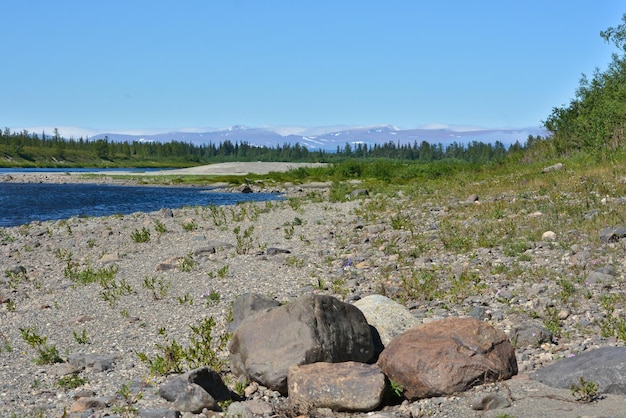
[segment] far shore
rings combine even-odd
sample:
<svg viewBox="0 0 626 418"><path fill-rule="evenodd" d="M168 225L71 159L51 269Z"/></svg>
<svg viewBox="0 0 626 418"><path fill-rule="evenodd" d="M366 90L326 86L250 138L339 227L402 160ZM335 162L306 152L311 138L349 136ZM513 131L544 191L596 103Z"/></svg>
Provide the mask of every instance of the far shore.
<svg viewBox="0 0 626 418"><path fill-rule="evenodd" d="M82 182L94 181L93 177L88 176L98 175L95 181L100 181L104 178L112 178L124 176L175 176L194 175L221 176L257 174L263 175L272 172L284 172L301 167L322 167L328 165L324 163L267 162L229 162L212 164L181 169L148 171L127 171L123 170L102 172L98 171L73 171L69 169L65 171L16 172L8 172L0 175L0 181L9 182L13 181L20 182L71 182L75 180ZM68 175L72 180L68 181Z"/></svg>

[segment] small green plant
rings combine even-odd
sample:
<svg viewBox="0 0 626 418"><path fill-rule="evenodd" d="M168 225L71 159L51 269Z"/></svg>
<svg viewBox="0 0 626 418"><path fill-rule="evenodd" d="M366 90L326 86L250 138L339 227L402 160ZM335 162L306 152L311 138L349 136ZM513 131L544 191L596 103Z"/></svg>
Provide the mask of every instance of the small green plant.
<svg viewBox="0 0 626 418"><path fill-rule="evenodd" d="M112 265L94 270L94 269L90 262L83 270L79 270L79 264L71 259L71 254L66 260L66 265L64 269L64 276L78 284L87 285L96 282L101 282L113 279L120 268L116 265Z"/></svg>
<svg viewBox="0 0 626 418"><path fill-rule="evenodd" d="M193 299L188 292L185 295L177 297L178 303L182 305L189 304L189 305L193 305Z"/></svg>
<svg viewBox="0 0 626 418"><path fill-rule="evenodd" d="M229 265L225 265L218 269L217 271L217 275L218 277L223 279L224 278L228 275L229 271Z"/></svg>
<svg viewBox="0 0 626 418"><path fill-rule="evenodd" d="M0 339L2 342L2 344L0 348L0 353L5 352L12 352L12 347L7 337L0 331Z"/></svg>
<svg viewBox="0 0 626 418"><path fill-rule="evenodd" d="M402 290L399 295L401 299L424 300L431 301L436 299L442 295L442 290L440 287L440 279L433 271L424 271L415 269L411 271L410 276L401 275L401 280Z"/></svg>
<svg viewBox="0 0 626 418"><path fill-rule="evenodd" d="M391 392L394 396L399 398L403 397L404 389L405 389L403 385L399 383L392 380L390 380L390 388Z"/></svg>
<svg viewBox="0 0 626 418"><path fill-rule="evenodd" d="M124 309L120 311L120 315L124 318L128 318L129 317L129 313L128 310Z"/></svg>
<svg viewBox="0 0 626 418"><path fill-rule="evenodd" d="M210 205L209 208L212 217L213 223L215 226L219 226L223 225L227 223L226 214L223 207L215 205Z"/></svg>
<svg viewBox="0 0 626 418"><path fill-rule="evenodd" d="M207 306L215 304L220 301L221 297L221 295L219 292L215 290L211 290L204 293L200 296L200 298L205 300L207 305Z"/></svg>
<svg viewBox="0 0 626 418"><path fill-rule="evenodd" d="M150 231L145 226L140 230L136 229L132 232L131 232L130 236L136 243L149 242L150 240Z"/></svg>
<svg viewBox="0 0 626 418"><path fill-rule="evenodd" d="M15 302L11 299L9 299L6 303L6 305L7 311L11 312L15 312L16 310L16 306Z"/></svg>
<svg viewBox="0 0 626 418"><path fill-rule="evenodd" d="M615 337L623 341L626 341L626 318L615 315L615 303L623 303L626 298L623 294L618 295L614 294L610 294L602 297L600 301L606 312L606 317L597 322L601 330L602 337Z"/></svg>
<svg viewBox="0 0 626 418"><path fill-rule="evenodd" d="M78 373L73 373L59 378L55 384L57 386L67 390L75 389L87 383L87 379L79 376Z"/></svg>
<svg viewBox="0 0 626 418"><path fill-rule="evenodd" d="M198 229L198 226L196 222L192 220L192 221L187 222L182 224L183 231L190 232Z"/></svg>
<svg viewBox="0 0 626 418"><path fill-rule="evenodd" d="M96 240L93 238L91 238L87 240L87 244L88 248L92 248L95 247L96 243Z"/></svg>
<svg viewBox="0 0 626 418"><path fill-rule="evenodd" d="M166 281L162 278L158 278L154 276L146 276L143 281L142 286L146 289L150 290L154 301L159 300L165 297L170 286L172 282Z"/></svg>
<svg viewBox="0 0 626 418"><path fill-rule="evenodd" d="M154 223L154 227L156 232L161 235L168 231L164 223L159 220L155 220Z"/></svg>
<svg viewBox="0 0 626 418"><path fill-rule="evenodd" d="M3 230L0 230L0 244L6 244L14 242L16 238L10 235L10 234Z"/></svg>
<svg viewBox="0 0 626 418"><path fill-rule="evenodd" d="M193 258L193 254L190 252L180 261L179 266L180 271L185 272L191 272L193 268L196 264L195 260Z"/></svg>
<svg viewBox="0 0 626 418"><path fill-rule="evenodd" d="M237 241L236 250L237 254L248 254L252 247L253 241L253 237L254 227L255 226L251 225L242 232L240 226L235 227L233 230Z"/></svg>
<svg viewBox="0 0 626 418"><path fill-rule="evenodd" d="M295 230L293 225L289 225L284 228L285 238L285 239L289 240L293 238Z"/></svg>
<svg viewBox="0 0 626 418"><path fill-rule="evenodd" d="M305 266L305 260L302 258L295 256L289 256L285 259L285 263L287 266L301 268Z"/></svg>
<svg viewBox="0 0 626 418"><path fill-rule="evenodd" d="M8 286L12 289L17 289L21 282L22 283L26 278L26 273L25 269L21 269L18 271L5 270L5 275L8 279L9 277Z"/></svg>
<svg viewBox="0 0 626 418"><path fill-rule="evenodd" d="M544 316L543 323L546 328L553 333L554 336L559 336L561 332L561 326L560 321L558 317L558 309L555 307L546 307Z"/></svg>
<svg viewBox="0 0 626 418"><path fill-rule="evenodd" d="M299 213L302 211L302 202L303 204L302 198L298 197L289 197L288 199L288 203L291 208L295 211Z"/></svg>
<svg viewBox="0 0 626 418"><path fill-rule="evenodd" d="M572 396L574 396L578 402L589 403L593 402L599 399L598 384L586 380L581 376L578 383L572 384L571 389Z"/></svg>
<svg viewBox="0 0 626 418"><path fill-rule="evenodd" d="M138 401L142 399L143 395L143 390L145 387L146 383L143 381L137 391L134 394L130 384L123 384L117 393L122 399L122 405L116 406L112 408L112 411L116 413L122 413L126 416L134 415L139 412L135 405Z"/></svg>
<svg viewBox="0 0 626 418"><path fill-rule="evenodd" d="M100 284L102 287L101 295L102 299L108 302L110 306L114 306L118 300L122 296L129 295L133 293L131 286L127 282L125 278L122 278L119 282L114 279L101 280Z"/></svg>
<svg viewBox="0 0 626 418"><path fill-rule="evenodd" d="M38 334L36 327L28 327L26 328L19 328L22 338L29 346L37 351L38 356L35 360L35 363L39 365L59 363L63 361L60 357L56 346L47 344L47 337Z"/></svg>
<svg viewBox="0 0 626 418"><path fill-rule="evenodd" d="M84 328L80 334L75 331L73 331L73 337L75 341L79 344L86 344L88 343L88 339L86 331Z"/></svg>
<svg viewBox="0 0 626 418"><path fill-rule="evenodd" d="M225 350L231 334L223 334L216 338L212 334L216 323L212 316L205 319L195 326L190 326L191 330L188 347L184 348L175 339L171 343L166 340L165 344L155 344L158 350L162 351L163 355L159 354L152 358L148 357L145 353L138 352L137 355L141 361L147 364L152 373L163 375L182 372L185 368L192 369L204 366L208 366L219 372L222 370L227 361L218 354Z"/></svg>

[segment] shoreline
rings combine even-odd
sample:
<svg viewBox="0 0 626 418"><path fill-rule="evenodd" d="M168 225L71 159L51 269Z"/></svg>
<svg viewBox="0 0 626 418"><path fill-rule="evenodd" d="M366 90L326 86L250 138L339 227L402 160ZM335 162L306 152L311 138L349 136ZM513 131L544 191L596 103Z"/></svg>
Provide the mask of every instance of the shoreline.
<svg viewBox="0 0 626 418"><path fill-rule="evenodd" d="M244 176L250 174L264 175L273 172L284 172L302 167L325 167L327 163L299 163L277 162L230 162L212 164L181 169L146 171L142 172L126 170L104 172L100 171L73 171L69 169L65 171L42 171L30 172L10 171L0 174L0 182L31 183L35 182L56 183L92 183L141 184L132 177L126 176L145 177L188 176Z"/></svg>

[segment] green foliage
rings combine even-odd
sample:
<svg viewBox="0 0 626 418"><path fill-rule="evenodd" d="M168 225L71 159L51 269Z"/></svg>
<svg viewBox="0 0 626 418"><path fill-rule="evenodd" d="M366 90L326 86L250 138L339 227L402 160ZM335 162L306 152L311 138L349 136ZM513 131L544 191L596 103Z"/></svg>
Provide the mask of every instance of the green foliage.
<svg viewBox="0 0 626 418"><path fill-rule="evenodd" d="M254 227L255 226L251 225L242 232L240 226L235 227L233 230L237 242L236 246L236 250L237 254L248 254L252 247L254 240L253 234L254 232Z"/></svg>
<svg viewBox="0 0 626 418"><path fill-rule="evenodd" d="M122 399L122 405L117 405L112 408L112 411L116 413L124 413L124 416L128 416L136 414L139 412L135 405L137 402L143 398L143 391L147 383L142 382L140 386L134 394L131 385L127 383L122 385L120 389L116 392Z"/></svg>
<svg viewBox="0 0 626 418"><path fill-rule="evenodd" d="M47 337L38 334L36 327L27 327L25 328L19 328L22 338L30 347L35 349L38 355L35 361L36 364L41 365L59 363L63 361L60 357L57 349L55 345L49 345L47 342Z"/></svg>
<svg viewBox="0 0 626 418"><path fill-rule="evenodd" d="M191 272L195 266L196 262L193 258L193 254L190 252L180 261L179 266L180 271L185 272Z"/></svg>
<svg viewBox="0 0 626 418"><path fill-rule="evenodd" d="M87 383L87 379L79 376L78 373L73 373L59 378L55 384L57 386L67 390L75 389Z"/></svg>
<svg viewBox="0 0 626 418"><path fill-rule="evenodd" d="M152 358L143 353L138 352L137 354L141 361L147 364L151 372L155 374L164 375L174 373L180 373L187 369L193 369L204 366L208 366L217 371L221 371L226 364L226 360L219 355L224 351L230 338L230 334L223 334L216 338L212 334L216 324L213 316L206 318L196 325L191 327L191 332L189 338L189 344L186 349L175 340L155 345L163 354L158 354Z"/></svg>
<svg viewBox="0 0 626 418"><path fill-rule="evenodd" d="M430 271L416 270L414 268L409 276L404 275L401 277L401 281L403 293L403 299L422 300L431 301L436 299L442 295L442 290L439 285L440 280L434 272Z"/></svg>
<svg viewBox="0 0 626 418"><path fill-rule="evenodd" d="M132 294L132 289L124 277L118 281L117 281L112 277L110 278L101 279L99 282L102 288L101 293L102 299L108 302L110 306L114 306L117 302L120 297Z"/></svg>
<svg viewBox="0 0 626 418"><path fill-rule="evenodd" d="M561 325L560 321L558 317L558 309L555 307L546 307L544 315L543 323L546 328L551 331L554 336L559 336L561 333Z"/></svg>
<svg viewBox="0 0 626 418"><path fill-rule="evenodd" d="M228 275L230 267L228 266L230 265L225 265L223 266L217 270L217 275L218 277L223 279L224 278Z"/></svg>
<svg viewBox="0 0 626 418"><path fill-rule="evenodd" d="M184 231L190 232L198 229L198 226L196 222L192 220L192 221L187 222L182 224L182 227Z"/></svg>
<svg viewBox="0 0 626 418"><path fill-rule="evenodd" d="M598 384L586 380L581 376L578 384L572 384L571 389L572 396L576 397L576 400L580 402L587 403L593 402L599 399Z"/></svg>
<svg viewBox="0 0 626 418"><path fill-rule="evenodd" d="M214 205L213 204L208 206L208 207L210 211L214 226L220 226L226 224L227 222L226 214L224 208L220 206Z"/></svg>
<svg viewBox="0 0 626 418"><path fill-rule="evenodd" d="M155 220L154 222L154 226L155 230L158 234L162 234L168 231L164 223L159 220Z"/></svg>
<svg viewBox="0 0 626 418"><path fill-rule="evenodd" d="M150 290L154 301L159 300L164 298L167 294L169 287L171 286L171 282L165 280L161 277L157 278L156 276L146 276L142 284L143 288Z"/></svg>
<svg viewBox="0 0 626 418"><path fill-rule="evenodd" d="M603 337L615 337L622 341L626 342L626 317L616 315L615 310L615 305L617 304L622 305L626 300L626 296L623 294L611 294L602 297L600 300L602 305L606 312L606 316L598 322Z"/></svg>
<svg viewBox="0 0 626 418"><path fill-rule="evenodd" d="M84 328L80 334L75 331L73 331L73 337L75 341L79 344L86 344L88 343L88 339L86 331Z"/></svg>
<svg viewBox="0 0 626 418"><path fill-rule="evenodd" d="M184 305L186 304L193 305L193 299L189 293L186 293L185 295L177 297L177 300L180 305Z"/></svg>
<svg viewBox="0 0 626 418"><path fill-rule="evenodd" d="M574 98L567 106L554 108L551 114L544 123L545 127L552 136L550 145L556 154L566 154L578 151L584 151L592 154L600 159L613 159L615 150L624 148L626 136L626 59L624 55L614 54L611 62L606 70L602 71L596 68L591 81L583 74ZM624 42L626 38L626 13L622 18L622 24L614 28L610 28L600 33L605 41L613 44L624 52Z"/></svg>
<svg viewBox="0 0 626 418"><path fill-rule="evenodd" d="M77 284L85 285L97 282L106 282L112 280L119 270L119 266L115 265L104 267L94 270L94 269L90 262L82 271L78 262L73 261L71 252L65 253L65 258L66 264L63 272L65 277L71 280Z"/></svg>
<svg viewBox="0 0 626 418"><path fill-rule="evenodd" d="M139 243L145 243L150 241L150 232L146 227L142 227L142 229L140 230L136 229L131 233L131 237L134 242Z"/></svg>

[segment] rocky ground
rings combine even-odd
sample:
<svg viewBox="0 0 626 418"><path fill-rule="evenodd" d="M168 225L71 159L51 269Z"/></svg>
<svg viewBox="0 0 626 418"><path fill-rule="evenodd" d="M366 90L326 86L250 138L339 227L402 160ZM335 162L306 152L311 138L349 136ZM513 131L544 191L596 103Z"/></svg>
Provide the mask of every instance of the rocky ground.
<svg viewBox="0 0 626 418"><path fill-rule="evenodd" d="M76 392L90 391L108 402L101 414L124 414L130 405L142 412L172 406L155 393L165 377L152 374L137 352L152 357L163 351L158 346L175 341L184 346L189 345L190 327L211 316L215 319L214 337L224 333L233 300L242 293L255 292L286 302L306 292L326 293L351 303L369 294L383 294L404 304L422 323L453 316L474 316L507 333L515 343L520 376L508 381L478 386L465 393L390 406L368 416L506 416L527 417L624 416L625 396L608 394L590 403L576 401L570 390L551 388L529 378L532 373L562 359L600 347L625 345L619 329L624 312L624 246L618 239L600 240L600 226L591 233L550 221L551 208L534 205L540 210L519 209L518 194L451 195L398 193L382 194L353 193L345 202L329 201L329 184L285 187L285 202L254 203L222 208L196 207L100 218L77 218L0 229L0 262L5 273L0 278L0 416L61 416L73 406ZM477 400L496 392L511 402L511 407L481 412L471 408ZM515 235L524 224L540 232L535 239L488 245L492 235ZM280 405L284 400L261 388L248 395L270 405ZM597 201L596 215L600 217L620 202ZM59 177L20 178L13 181L58 181ZM477 234L484 234L484 245L474 245ZM541 201L542 196L531 193L523 199ZM286 412L277 407L269 416ZM486 224L485 212L495 221ZM267 252L272 247L289 252Z"/></svg>

